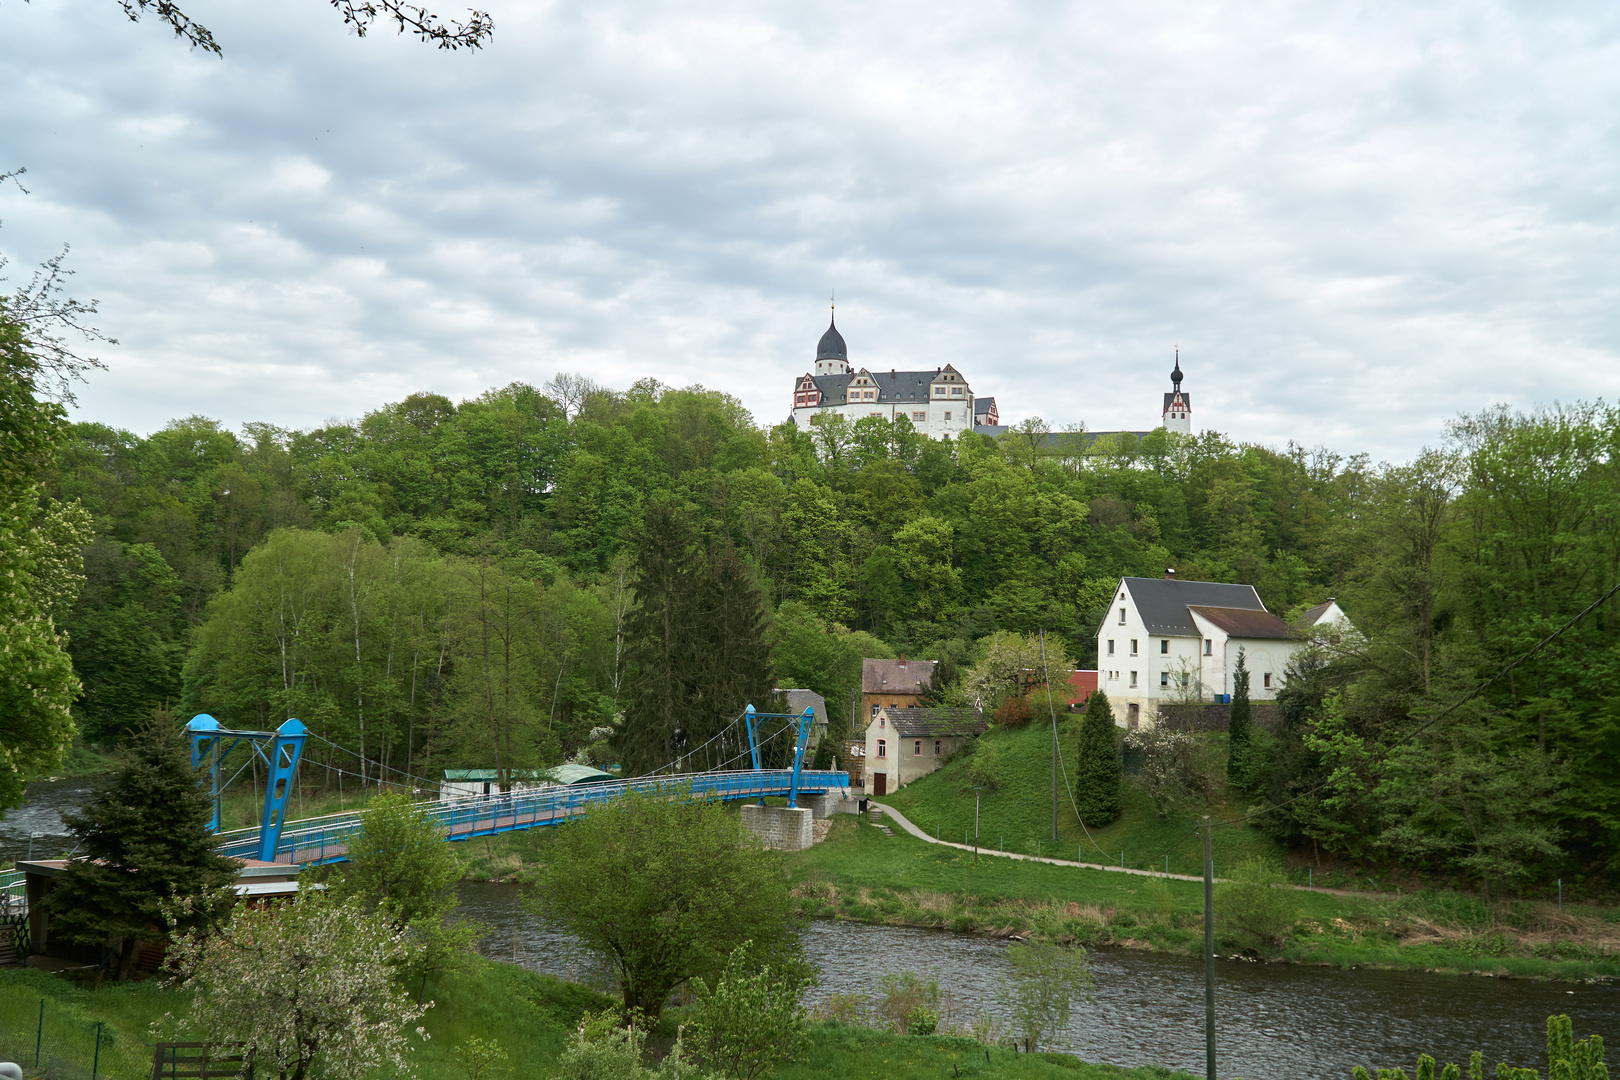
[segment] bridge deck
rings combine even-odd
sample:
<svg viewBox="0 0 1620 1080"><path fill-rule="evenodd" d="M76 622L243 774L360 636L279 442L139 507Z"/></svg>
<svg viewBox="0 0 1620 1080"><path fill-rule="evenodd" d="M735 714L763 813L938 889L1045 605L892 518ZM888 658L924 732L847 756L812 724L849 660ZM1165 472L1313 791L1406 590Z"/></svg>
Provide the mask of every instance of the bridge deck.
<svg viewBox="0 0 1620 1080"><path fill-rule="evenodd" d="M759 770L637 779L475 797L423 805L445 830L447 841L458 841L514 830L559 825L583 813L590 805L611 802L630 792L675 797L689 788L694 797L733 801L789 794L792 770ZM359 811L286 822L273 861L310 865L345 861L348 838L359 825ZM804 795L848 789L848 772L801 770L797 789ZM221 833L220 852L242 858L257 858L260 831L256 827Z"/></svg>

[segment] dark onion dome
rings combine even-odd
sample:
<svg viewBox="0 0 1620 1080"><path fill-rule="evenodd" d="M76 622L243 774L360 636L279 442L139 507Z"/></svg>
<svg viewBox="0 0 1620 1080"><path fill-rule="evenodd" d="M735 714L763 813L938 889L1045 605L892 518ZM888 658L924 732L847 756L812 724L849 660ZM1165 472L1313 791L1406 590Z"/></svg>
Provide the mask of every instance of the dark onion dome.
<svg viewBox="0 0 1620 1080"><path fill-rule="evenodd" d="M1180 384L1183 380L1183 374L1179 366L1179 356L1177 356L1176 363L1171 375L1172 380L1178 390Z"/></svg>
<svg viewBox="0 0 1620 1080"><path fill-rule="evenodd" d="M822 336L819 342L815 359L819 361L829 359L847 361L847 345L836 327L834 318L828 329Z"/></svg>

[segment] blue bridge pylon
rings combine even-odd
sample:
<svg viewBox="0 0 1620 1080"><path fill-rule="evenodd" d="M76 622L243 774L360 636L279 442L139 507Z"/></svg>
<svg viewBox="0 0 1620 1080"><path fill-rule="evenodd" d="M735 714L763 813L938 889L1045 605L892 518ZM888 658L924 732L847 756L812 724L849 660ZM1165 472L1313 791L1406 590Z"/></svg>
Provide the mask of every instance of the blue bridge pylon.
<svg viewBox="0 0 1620 1080"><path fill-rule="evenodd" d="M252 857L268 862L274 861L284 822L287 807L308 733L306 727L298 719L288 719L274 732L223 729L216 719L207 714L200 714L186 724L191 743L192 768L198 770L208 761L213 811L210 829L219 833L221 822L220 764L240 743L247 742L253 753L266 762L268 771L264 802L260 820L258 850Z"/></svg>

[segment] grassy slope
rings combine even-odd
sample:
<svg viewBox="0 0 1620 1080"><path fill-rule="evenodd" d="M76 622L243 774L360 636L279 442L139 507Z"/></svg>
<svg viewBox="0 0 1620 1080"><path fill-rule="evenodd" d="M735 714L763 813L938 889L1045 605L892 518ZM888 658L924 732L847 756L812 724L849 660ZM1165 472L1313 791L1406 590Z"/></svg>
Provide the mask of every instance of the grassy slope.
<svg viewBox="0 0 1620 1080"><path fill-rule="evenodd" d="M1020 730L995 730L983 737L1003 751L1004 775L1000 789L981 793L979 832L981 846L1029 854L1038 853L1072 859L1083 849L1085 862L1117 864L1123 852L1126 866L1163 870L1167 854L1171 873L1201 874L1203 869L1198 815L1189 812L1159 819L1147 798L1127 783L1124 814L1117 822L1083 831L1059 774L1058 843L1052 843L1052 762L1050 729L1034 725ZM913 823L946 839L960 841L974 826L974 792L962 784L963 760L957 760L882 800L901 810ZM1230 826L1215 830L1214 857L1217 869L1258 855L1281 857L1282 848L1255 829ZM1060 723L1060 747L1070 781L1076 773L1077 719ZM1240 815L1247 807L1220 801L1206 810L1217 818Z"/></svg>

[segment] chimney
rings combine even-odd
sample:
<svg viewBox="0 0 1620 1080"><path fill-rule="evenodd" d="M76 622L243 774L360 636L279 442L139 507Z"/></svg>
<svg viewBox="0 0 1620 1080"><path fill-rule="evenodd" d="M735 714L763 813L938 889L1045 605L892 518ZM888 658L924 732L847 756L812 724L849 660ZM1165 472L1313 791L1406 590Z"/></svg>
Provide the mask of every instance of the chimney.
<svg viewBox="0 0 1620 1080"><path fill-rule="evenodd" d="M1165 580L1175 580L1176 571L1172 568L1167 568L1165 572Z"/></svg>
<svg viewBox="0 0 1620 1080"><path fill-rule="evenodd" d="M908 662L906 654L902 652L899 657L898 662L900 666L906 666Z"/></svg>

